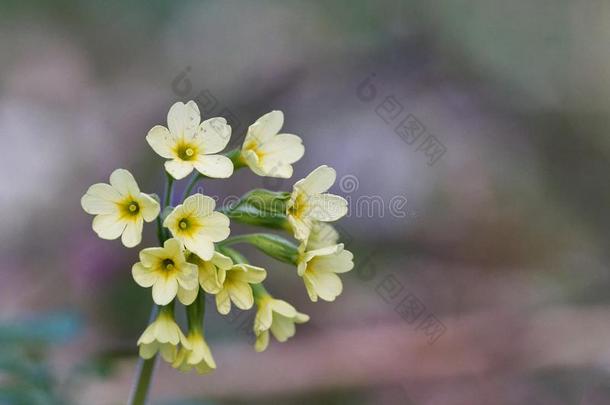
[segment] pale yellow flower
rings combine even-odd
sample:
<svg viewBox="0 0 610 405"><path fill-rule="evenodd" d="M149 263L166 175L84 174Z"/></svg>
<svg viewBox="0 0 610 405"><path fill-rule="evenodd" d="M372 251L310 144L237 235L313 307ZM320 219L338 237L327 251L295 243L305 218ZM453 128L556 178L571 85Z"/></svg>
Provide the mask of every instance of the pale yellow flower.
<svg viewBox="0 0 610 405"><path fill-rule="evenodd" d="M124 169L117 169L110 175L110 184L98 183L91 186L81 200L81 206L86 212L95 216L92 226L94 230L100 238L112 240L121 237L122 243L127 247L132 247L137 245L141 242L143 222L151 222L158 216L160 209L159 203L151 196L141 192L134 178L130 172Z"/></svg>
<svg viewBox="0 0 610 405"><path fill-rule="evenodd" d="M151 358L159 351L164 360L171 363L175 361L178 350L178 343L184 347L191 348L191 344L186 338L175 321L170 309L162 308L157 317L145 330L138 340L139 351L140 357L147 359Z"/></svg>
<svg viewBox="0 0 610 405"><path fill-rule="evenodd" d="M183 346L179 349L172 366L182 371L189 371L194 367L199 374L206 374L211 372L216 368L216 364L210 349L205 340L200 330L196 329L191 329L186 338L190 346Z"/></svg>
<svg viewBox="0 0 610 405"><path fill-rule="evenodd" d="M260 176L264 176L282 178L291 178L293 171L292 164L299 160L304 155L304 149L301 138L293 134L279 133L283 124L284 118L282 111L273 111L262 116L253 124L249 127L242 147L241 154L243 160L250 168L255 173Z"/></svg>
<svg viewBox="0 0 610 405"><path fill-rule="evenodd" d="M201 174L214 178L226 178L231 176L233 172L233 165L230 159L225 156L216 154L225 148L229 141L231 134L231 127L227 124L225 119L220 117L211 118L202 122L197 104L192 100L187 103L177 102L170 108L167 118L168 127L157 125L150 130L146 137L149 144L157 154L167 159L173 159L165 162L165 169L176 179L181 179L187 176L195 169Z"/></svg>
<svg viewBox="0 0 610 405"><path fill-rule="evenodd" d="M353 254L349 251L344 249L343 244L338 244L314 250L306 250L303 244L299 247L300 255L297 267L299 276L303 278L307 292L311 300L315 302L320 298L326 301L333 301L337 296L341 294L343 288L341 280L337 274L350 271L353 267Z"/></svg>
<svg viewBox="0 0 610 405"><path fill-rule="evenodd" d="M215 205L215 201L210 197L199 194L195 194L185 199L184 203L175 207L171 213L165 219L163 225L168 228L174 237L182 242L189 251L193 252L204 260L210 260L214 252L214 242L218 242L227 238L230 234L229 221L228 217L221 213L214 211Z"/></svg>
<svg viewBox="0 0 610 405"><path fill-rule="evenodd" d="M314 221L328 222L337 220L342 217L347 213L347 201L343 198L334 194L325 193L333 184L336 178L336 174L335 170L323 164L310 173L306 178L302 179L295 183L289 200L287 203L287 212L288 220L293 230L295 238L301 241L307 241L313 225Z"/></svg>
<svg viewBox="0 0 610 405"><path fill-rule="evenodd" d="M295 334L295 324L306 323L309 319L308 315L298 312L293 306L282 300L275 299L269 295L266 295L257 300L258 309L255 317L253 329L256 337L255 348L256 352L262 352L267 348L269 341L269 332L280 342L284 342Z"/></svg>
<svg viewBox="0 0 610 405"><path fill-rule="evenodd" d="M132 268L132 275L137 284L145 288L152 287L152 296L155 303L159 305L167 305L177 296L182 304L189 305L194 301L197 295L199 287L198 282L198 269L196 265L186 261L181 243L176 239L172 238L167 240L162 247L147 248L140 251L140 262L135 263Z"/></svg>
<svg viewBox="0 0 610 405"><path fill-rule="evenodd" d="M215 252L210 260L204 260L192 252L188 259L188 261L198 266L198 277L201 288L206 292L210 294L217 294L222 289L226 276L226 271L230 269L233 265L232 259L218 252Z"/></svg>
<svg viewBox="0 0 610 405"><path fill-rule="evenodd" d="M250 309L254 303L252 288L250 284L257 284L262 282L266 277L266 271L262 268L246 264L234 264L230 269L226 270L226 276L221 289L216 295L216 303L219 313L225 315L230 312L232 302L239 308L243 310Z"/></svg>

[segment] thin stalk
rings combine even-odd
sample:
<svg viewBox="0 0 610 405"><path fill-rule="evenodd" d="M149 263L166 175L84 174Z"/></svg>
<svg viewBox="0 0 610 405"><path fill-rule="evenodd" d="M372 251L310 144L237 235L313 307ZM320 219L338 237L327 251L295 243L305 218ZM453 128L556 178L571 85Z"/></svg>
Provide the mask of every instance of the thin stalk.
<svg viewBox="0 0 610 405"><path fill-rule="evenodd" d="M145 405L156 363L157 355L145 360L139 357L136 369L136 374L134 383L128 404L131 405ZM157 218L157 234L160 245L167 239L163 230L161 219L161 214L164 210L172 201L173 186L174 178L166 172L166 179L163 202L159 216ZM149 324L153 322L157 316L160 309L157 305L153 305L149 319Z"/></svg>
<svg viewBox="0 0 610 405"><path fill-rule="evenodd" d="M199 173L195 173L197 174L193 175L184 192L182 198L182 202L189 196L192 191L192 190L197 183L205 177L205 176Z"/></svg>
<svg viewBox="0 0 610 405"><path fill-rule="evenodd" d="M157 357L156 355L151 358L146 360L139 358L136 371L136 376L128 404L131 405L145 405L156 363ZM158 314L159 310L159 306L153 305L149 319L149 324L153 322Z"/></svg>

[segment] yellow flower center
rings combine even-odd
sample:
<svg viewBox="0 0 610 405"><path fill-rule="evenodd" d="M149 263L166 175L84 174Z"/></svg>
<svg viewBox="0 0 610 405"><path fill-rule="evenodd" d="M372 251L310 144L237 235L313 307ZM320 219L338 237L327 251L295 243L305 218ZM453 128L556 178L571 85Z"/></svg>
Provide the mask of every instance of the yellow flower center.
<svg viewBox="0 0 610 405"><path fill-rule="evenodd" d="M183 230L187 229L189 225L187 220L186 219L182 219L179 223L179 227Z"/></svg>
<svg viewBox="0 0 610 405"><path fill-rule="evenodd" d="M178 158L184 161L189 161L195 159L199 148L195 145L184 142L179 142L176 146L174 151Z"/></svg>
<svg viewBox="0 0 610 405"><path fill-rule="evenodd" d="M162 268L166 270L166 271L170 271L174 270L175 266L173 260L169 259L164 259L162 263Z"/></svg>
<svg viewBox="0 0 610 405"><path fill-rule="evenodd" d="M122 202L118 204L121 214L122 218L130 218L134 220L138 217L140 210L139 202L135 201L131 195Z"/></svg>

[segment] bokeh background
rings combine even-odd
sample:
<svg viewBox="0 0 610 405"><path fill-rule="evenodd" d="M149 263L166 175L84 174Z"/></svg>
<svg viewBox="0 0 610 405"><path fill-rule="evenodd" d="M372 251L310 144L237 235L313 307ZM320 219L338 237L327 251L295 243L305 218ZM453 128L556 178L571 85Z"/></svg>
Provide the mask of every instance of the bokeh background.
<svg viewBox="0 0 610 405"><path fill-rule="evenodd" d="M137 338L146 325L151 293L136 286L129 273L138 251L96 238L79 200L90 184L106 181L113 168L124 167L134 173L144 191L162 193L162 163L143 139L153 125L163 123L170 104L195 98L206 116L224 115L233 125L233 145L238 145L248 125L265 112L280 108L286 114L285 130L302 136L307 150L290 180L262 179L242 169L229 181L202 182L206 195L238 195L256 186L289 191L293 182L325 162L338 170L338 181L332 190L349 198L353 211L338 224L348 248L356 254L356 269L344 276L344 292L335 303L310 303L295 271L246 249L252 261L269 268L269 289L312 317L287 344L273 343L263 355L253 351L247 314L221 319L209 305L207 331L219 368L212 376L183 375L161 364L154 380L151 404L610 404L610 305L609 248L610 66L610 3L603 1L390 1L107 1L103 2L3 0L0 4L0 127L2 175L0 179L0 404L124 404L134 373ZM149 225L142 246L154 245L154 226Z"/></svg>

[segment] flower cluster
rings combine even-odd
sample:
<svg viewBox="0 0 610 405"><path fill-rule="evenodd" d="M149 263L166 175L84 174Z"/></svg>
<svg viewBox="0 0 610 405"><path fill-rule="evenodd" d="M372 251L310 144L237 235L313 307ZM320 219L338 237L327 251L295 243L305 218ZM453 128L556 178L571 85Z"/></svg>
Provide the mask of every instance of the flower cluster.
<svg viewBox="0 0 610 405"><path fill-rule="evenodd" d="M246 167L259 176L290 178L293 173L292 165L304 155L302 139L296 135L281 132L284 119L282 111L273 111L261 117L249 127L241 148L222 153L230 141L231 129L224 118L216 117L202 121L196 102L176 103L168 111L167 126L155 125L145 137L152 150L166 160L164 164L167 175L166 194L161 202L156 195L143 193L131 173L124 169L117 169L110 176L109 183L93 184L81 199L83 209L94 216L93 229L102 239L119 239L127 248L141 244L144 222L156 221L159 246L144 248L139 253L139 261L132 266L132 277L140 287L149 288L155 305L153 319L137 341L140 356L148 360L159 353L163 359L181 371L194 370L206 374L217 367L205 338L204 323L206 295L213 296L219 314L227 315L233 305L242 310L256 309L253 331L256 337L255 350L262 351L268 347L270 334L280 343L295 335L295 326L310 319L287 302L271 295L263 285L268 271L252 264L230 245L248 243L275 259L294 265L310 299L332 301L342 292L342 282L338 275L353 269L353 256L339 241L339 235L329 222L338 220L348 212L346 199L327 192L336 180L336 171L324 164L294 184L291 192L277 192L261 189L252 190L231 206L217 207L214 199L201 193L191 194L195 185L204 179L228 178L238 169ZM255 233L230 236L230 221L287 232L296 239L296 243L276 233ZM172 207L174 182L192 175L180 202ZM174 317L177 302L185 307L188 322L186 335Z"/></svg>

